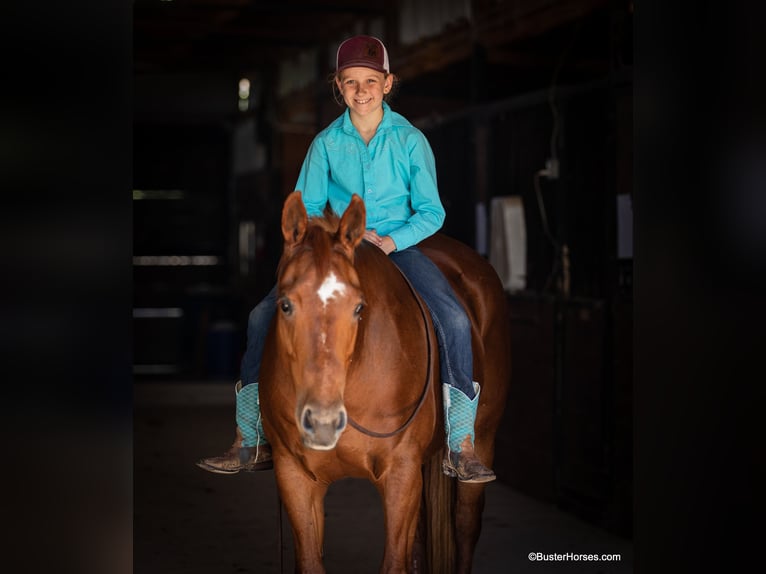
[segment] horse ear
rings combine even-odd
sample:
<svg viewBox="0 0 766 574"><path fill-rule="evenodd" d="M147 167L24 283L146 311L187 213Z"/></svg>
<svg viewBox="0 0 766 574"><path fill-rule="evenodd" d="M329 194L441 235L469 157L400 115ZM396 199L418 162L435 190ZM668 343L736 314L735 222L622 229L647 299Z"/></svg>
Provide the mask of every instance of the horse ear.
<svg viewBox="0 0 766 574"><path fill-rule="evenodd" d="M290 248L302 241L305 235L308 223L308 217L307 212L303 203L300 191L295 191L287 197L283 207L282 220L281 225L286 249Z"/></svg>
<svg viewBox="0 0 766 574"><path fill-rule="evenodd" d="M359 195L354 194L350 202L341 219L338 230L338 237L341 244L350 254L361 241L364 235L366 226L366 211L364 203Z"/></svg>

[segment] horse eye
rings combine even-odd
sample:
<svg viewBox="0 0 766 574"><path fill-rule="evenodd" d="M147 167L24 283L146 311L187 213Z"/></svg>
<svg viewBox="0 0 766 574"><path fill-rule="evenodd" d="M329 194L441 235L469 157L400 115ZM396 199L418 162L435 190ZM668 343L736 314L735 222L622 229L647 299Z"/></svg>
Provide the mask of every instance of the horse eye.
<svg viewBox="0 0 766 574"><path fill-rule="evenodd" d="M364 305L363 303L359 303L354 310L354 315L355 317L359 317L360 316L363 309L364 309Z"/></svg>
<svg viewBox="0 0 766 574"><path fill-rule="evenodd" d="M279 303L279 306L281 310L285 315L289 315L291 314L293 309L292 305L290 301L286 299L281 299Z"/></svg>

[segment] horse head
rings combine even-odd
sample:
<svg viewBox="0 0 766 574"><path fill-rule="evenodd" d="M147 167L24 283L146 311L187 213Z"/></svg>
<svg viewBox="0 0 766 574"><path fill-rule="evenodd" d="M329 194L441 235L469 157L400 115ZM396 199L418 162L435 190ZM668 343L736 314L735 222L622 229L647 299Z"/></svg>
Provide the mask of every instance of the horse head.
<svg viewBox="0 0 766 574"><path fill-rule="evenodd" d="M283 253L279 264L277 285L278 293L276 331L281 350L285 351L296 398L295 419L304 446L318 450L329 450L335 447L348 422L344 401L344 392L364 303L358 275L353 265L354 251L365 233L366 215L363 200L355 194L342 217L327 213L324 218L309 218L299 191L295 191L287 199L282 212Z"/></svg>

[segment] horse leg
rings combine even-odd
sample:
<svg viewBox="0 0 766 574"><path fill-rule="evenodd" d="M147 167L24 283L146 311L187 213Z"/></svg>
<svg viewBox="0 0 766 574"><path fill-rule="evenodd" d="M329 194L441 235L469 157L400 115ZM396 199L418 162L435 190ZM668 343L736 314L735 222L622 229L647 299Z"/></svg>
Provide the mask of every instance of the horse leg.
<svg viewBox="0 0 766 574"><path fill-rule="evenodd" d="M480 535L482 523L482 516L485 500L485 484L468 483L458 482L455 515L456 557L456 574L467 574L471 572L475 548Z"/></svg>
<svg viewBox="0 0 766 574"><path fill-rule="evenodd" d="M390 467L390 471L377 485L383 502L386 534L383 562L380 570L381 574L405 574L410 571L412 564L412 552L418 521L423 481L420 466L411 462L417 457L413 457L409 460L401 459Z"/></svg>
<svg viewBox="0 0 766 574"><path fill-rule="evenodd" d="M280 496L286 509L291 523L295 545L295 572L303 574L326 574L322 561L322 552L324 532L324 499L328 485L312 480L298 465L284 459L279 465L275 464L275 473Z"/></svg>
<svg viewBox="0 0 766 574"><path fill-rule="evenodd" d="M420 506L412 551L412 574L422 574L426 571L425 568L427 561L427 552L426 548L427 532L427 520L425 492L421 496Z"/></svg>

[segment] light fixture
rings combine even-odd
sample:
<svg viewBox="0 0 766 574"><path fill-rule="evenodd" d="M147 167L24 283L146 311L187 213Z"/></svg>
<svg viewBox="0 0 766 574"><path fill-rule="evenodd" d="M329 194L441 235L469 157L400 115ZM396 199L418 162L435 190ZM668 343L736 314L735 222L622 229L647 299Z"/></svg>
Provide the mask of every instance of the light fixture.
<svg viewBox="0 0 766 574"><path fill-rule="evenodd" d="M245 78L241 78L239 81L238 94L239 97L238 102L238 108L240 112L245 112L249 109L250 99L250 89L251 85L249 79Z"/></svg>

